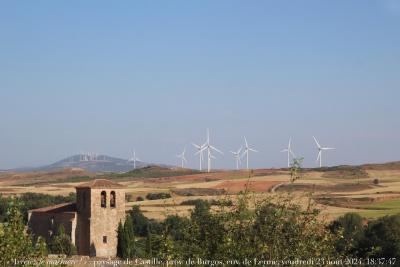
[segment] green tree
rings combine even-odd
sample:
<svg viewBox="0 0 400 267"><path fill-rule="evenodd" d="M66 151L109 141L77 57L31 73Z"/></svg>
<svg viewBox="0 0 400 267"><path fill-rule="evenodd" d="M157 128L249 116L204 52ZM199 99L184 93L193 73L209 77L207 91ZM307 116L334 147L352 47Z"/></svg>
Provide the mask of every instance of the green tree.
<svg viewBox="0 0 400 267"><path fill-rule="evenodd" d="M125 220L124 227L124 232L123 237L124 241L123 242L125 245L125 250L122 251L123 257L124 258L133 258L136 254L135 242L135 238L134 234L133 227L132 219L130 215L127 215Z"/></svg>
<svg viewBox="0 0 400 267"><path fill-rule="evenodd" d="M347 213L330 223L329 228L331 232L341 237L337 239L336 245L336 249L339 253L343 253L347 255L351 255L356 256L359 254L359 242L363 239L364 235L363 219L359 214L355 213Z"/></svg>
<svg viewBox="0 0 400 267"><path fill-rule="evenodd" d="M152 226L148 225L147 227L147 231L146 244L145 244L146 246L145 251L148 258L152 258L152 235L150 227Z"/></svg>
<svg viewBox="0 0 400 267"><path fill-rule="evenodd" d="M64 226L61 223L57 231L57 232L52 238L49 245L50 249L50 252L54 254L64 254L68 256L70 256L76 254L76 250L75 246L71 243L71 238L65 232Z"/></svg>
<svg viewBox="0 0 400 267"><path fill-rule="evenodd" d="M364 257L377 258L395 258L400 259L400 214L395 215L387 216L378 219L374 221L370 221L367 226L365 230L364 238L360 242L360 256Z"/></svg>
<svg viewBox="0 0 400 267"><path fill-rule="evenodd" d="M0 266L44 266L38 262L45 259L46 252L44 240L39 237L35 243L32 237L27 231L26 227L23 222L23 217L20 211L21 203L17 200L11 198L6 214L5 223L4 221L2 229L0 232ZM31 260L33 264L27 263L15 263L14 260L19 260Z"/></svg>
<svg viewBox="0 0 400 267"><path fill-rule="evenodd" d="M124 235L124 228L122 222L120 221L118 225L117 234L117 256L121 258L124 258L126 251L126 245Z"/></svg>

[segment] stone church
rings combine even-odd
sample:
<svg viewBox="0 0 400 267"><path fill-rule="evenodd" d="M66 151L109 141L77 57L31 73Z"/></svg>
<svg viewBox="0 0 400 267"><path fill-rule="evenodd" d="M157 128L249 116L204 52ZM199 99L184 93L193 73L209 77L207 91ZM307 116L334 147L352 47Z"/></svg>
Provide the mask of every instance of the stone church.
<svg viewBox="0 0 400 267"><path fill-rule="evenodd" d="M116 256L117 244L117 230L119 222L125 221L125 187L120 184L104 179L97 179L86 183L84 183L76 187L76 195L77 199L76 203L66 203L53 206L30 210L28 214L28 224L34 234L39 235L49 241L56 232L60 225L63 225L66 234L70 236L72 243L76 246L78 255L84 255L100 257L112 257Z"/></svg>

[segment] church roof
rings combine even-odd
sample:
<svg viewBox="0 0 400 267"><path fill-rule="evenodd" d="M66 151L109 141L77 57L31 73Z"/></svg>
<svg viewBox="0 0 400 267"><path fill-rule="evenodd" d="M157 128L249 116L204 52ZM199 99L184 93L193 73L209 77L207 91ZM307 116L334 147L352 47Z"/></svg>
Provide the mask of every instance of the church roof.
<svg viewBox="0 0 400 267"><path fill-rule="evenodd" d="M105 179L95 179L86 183L81 184L75 187L78 188L111 188L116 189L120 188L124 188L126 187L118 183Z"/></svg>
<svg viewBox="0 0 400 267"><path fill-rule="evenodd" d="M66 212L76 212L76 203L69 202L71 203L64 203L46 207L44 207L36 209L28 210L31 212L47 212L51 213Z"/></svg>

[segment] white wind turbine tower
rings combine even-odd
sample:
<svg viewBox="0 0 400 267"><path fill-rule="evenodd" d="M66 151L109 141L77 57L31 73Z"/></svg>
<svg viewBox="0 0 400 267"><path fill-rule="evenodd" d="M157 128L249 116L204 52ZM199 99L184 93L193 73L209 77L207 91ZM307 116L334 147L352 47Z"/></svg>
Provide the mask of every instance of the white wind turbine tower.
<svg viewBox="0 0 400 267"><path fill-rule="evenodd" d="M185 147L182 153L176 156L181 159L181 168L184 168L184 163L186 162L187 164L187 161L185 157L186 147Z"/></svg>
<svg viewBox="0 0 400 267"><path fill-rule="evenodd" d="M133 153L133 157L130 158L129 161L133 162L134 166L134 169L136 169L136 161L141 161L140 159L136 157L136 152L134 148Z"/></svg>
<svg viewBox="0 0 400 267"><path fill-rule="evenodd" d="M319 164L321 168L322 166L322 151L327 150L332 150L336 148L324 147L322 147L318 142L316 138L313 135L313 138L317 146L318 150L317 163L319 160Z"/></svg>
<svg viewBox="0 0 400 267"><path fill-rule="evenodd" d="M221 154L223 154L223 152L219 150L210 144L209 130L207 128L207 140L205 144L206 145L204 149L207 149L208 161L208 172L210 172L211 168L211 159L216 159L211 153L212 150L216 151Z"/></svg>
<svg viewBox="0 0 400 267"><path fill-rule="evenodd" d="M258 151L254 149L249 147L247 141L246 137L244 137L245 145L244 151L242 155L242 158L245 154L246 156L246 168L248 171L249 167L249 151L255 152L259 152Z"/></svg>
<svg viewBox="0 0 400 267"><path fill-rule="evenodd" d="M241 146L238 151L234 152L235 151L230 151L234 156L236 163L236 170L239 170L239 164L241 164L241 156L240 154L243 147Z"/></svg>
<svg viewBox="0 0 400 267"><path fill-rule="evenodd" d="M194 143L191 144L198 150L194 155L200 154L199 155L200 164L199 169L201 172L202 168L202 162L204 158L203 157L203 151L204 151L206 147L206 143L202 144L203 145L198 145Z"/></svg>
<svg viewBox="0 0 400 267"><path fill-rule="evenodd" d="M287 148L284 149L280 152L287 152L287 166L289 169L290 165L290 156L291 154L294 159L295 157L295 155L291 148L291 139L290 137L289 142Z"/></svg>

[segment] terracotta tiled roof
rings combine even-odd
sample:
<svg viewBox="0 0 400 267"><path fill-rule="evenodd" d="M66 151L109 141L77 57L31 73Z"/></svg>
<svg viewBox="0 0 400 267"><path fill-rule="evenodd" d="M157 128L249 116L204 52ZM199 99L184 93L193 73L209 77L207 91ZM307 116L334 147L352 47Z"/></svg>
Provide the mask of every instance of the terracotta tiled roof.
<svg viewBox="0 0 400 267"><path fill-rule="evenodd" d="M37 209L29 210L29 212L54 212L52 213L61 212L75 212L76 210L76 203L71 202L69 203L64 203L46 207L39 208Z"/></svg>
<svg viewBox="0 0 400 267"><path fill-rule="evenodd" d="M105 179L96 179L89 182L78 185L76 188L124 188L126 187L118 183Z"/></svg>

